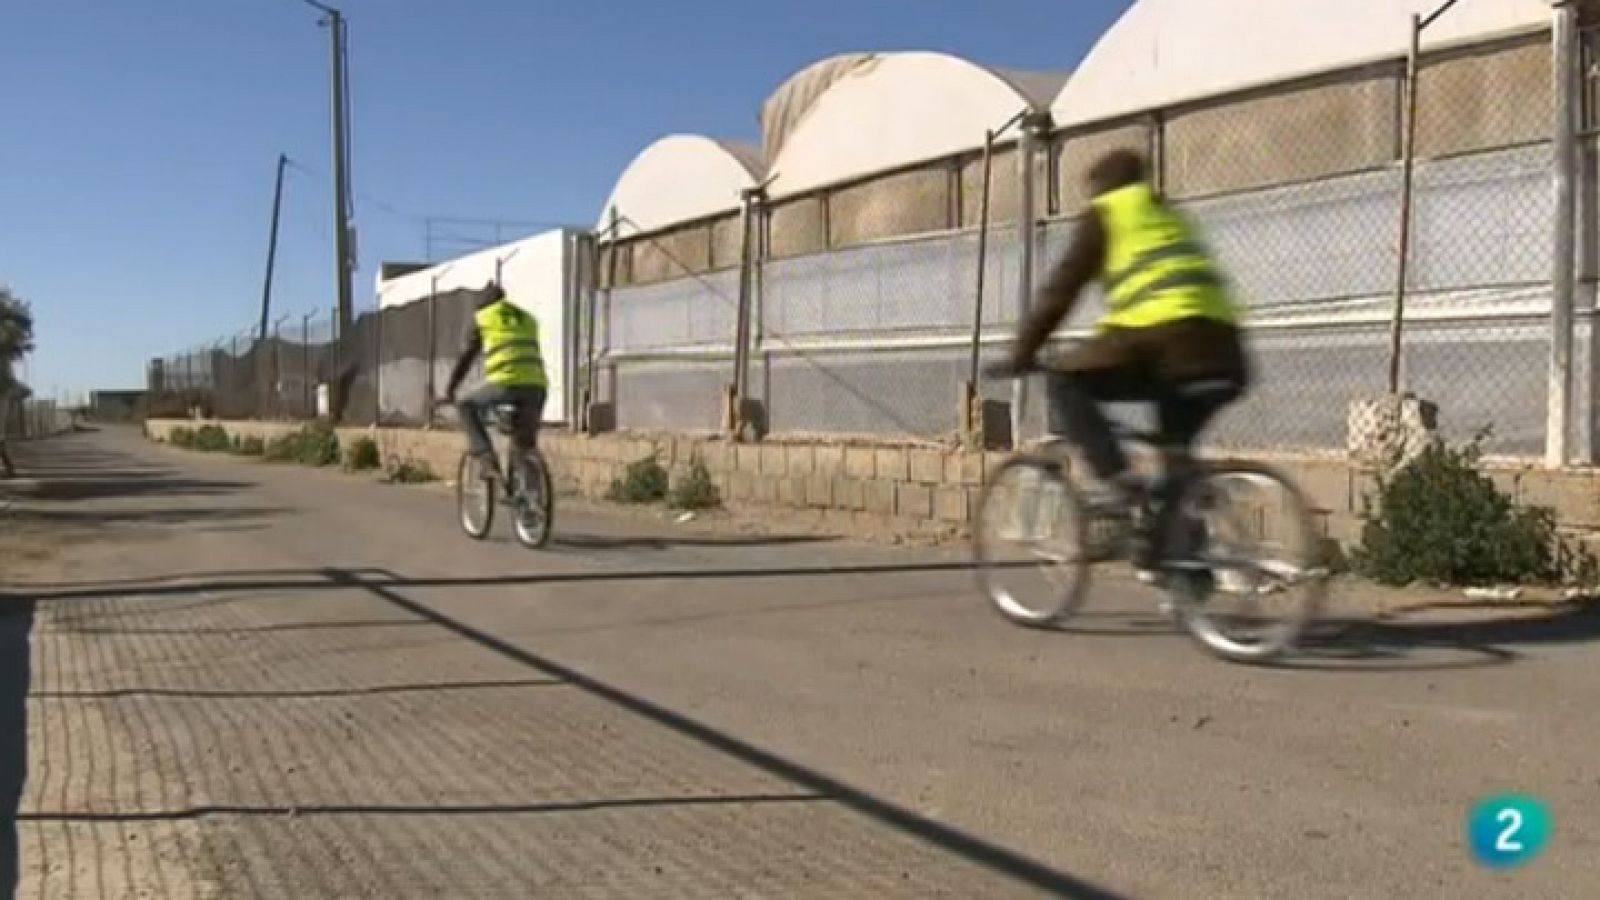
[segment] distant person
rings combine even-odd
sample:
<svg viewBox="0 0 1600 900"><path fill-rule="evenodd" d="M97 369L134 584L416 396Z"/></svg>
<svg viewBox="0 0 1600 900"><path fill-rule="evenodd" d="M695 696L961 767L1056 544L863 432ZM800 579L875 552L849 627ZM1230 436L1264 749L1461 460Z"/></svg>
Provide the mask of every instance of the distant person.
<svg viewBox="0 0 1600 900"><path fill-rule="evenodd" d="M446 392L446 400L454 404L460 385L480 355L484 358L485 385L458 402L471 453L483 460L492 459L493 449L484 419L488 412L500 405L514 405L517 410L517 431L519 440L529 446L534 445L547 396L548 380L541 353L538 318L510 301L499 284L491 281L483 290L474 315L474 326L452 372Z"/></svg>
<svg viewBox="0 0 1600 900"><path fill-rule="evenodd" d="M1185 461L1196 439L1216 413L1242 395L1250 378L1239 326L1240 312L1221 270L1188 218L1162 201L1148 179L1144 157L1132 151L1114 151L1097 160L1086 175L1092 198L1091 209L1019 331L1009 360L992 368L993 374L1012 375L1031 371L1037 354L1071 312L1082 291L1098 277L1104 292L1106 309L1090 339L1049 365L1048 393L1053 418L1081 450L1093 474L1111 489L1113 503L1125 511L1142 489L1100 406L1104 403L1153 402L1168 463ZM1161 548L1151 547L1150 558L1136 561L1144 569L1154 568Z"/></svg>

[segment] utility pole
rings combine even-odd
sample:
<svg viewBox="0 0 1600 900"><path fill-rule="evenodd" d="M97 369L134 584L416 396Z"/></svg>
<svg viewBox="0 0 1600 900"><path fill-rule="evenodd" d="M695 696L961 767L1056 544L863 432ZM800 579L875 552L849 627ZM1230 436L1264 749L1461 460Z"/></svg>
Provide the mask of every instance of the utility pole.
<svg viewBox="0 0 1600 900"><path fill-rule="evenodd" d="M266 265L258 341L264 342L267 338L272 288L279 231L281 204L285 170L288 160L286 155L280 153L278 158Z"/></svg>
<svg viewBox="0 0 1600 900"><path fill-rule="evenodd" d="M348 125L346 56L346 23L342 12L315 0L304 0L307 4L323 12L325 16L320 23L329 27L331 42L331 107L332 111L334 218L338 334L341 338L349 332L353 318L352 293L352 264L350 245L348 150L347 129Z"/></svg>

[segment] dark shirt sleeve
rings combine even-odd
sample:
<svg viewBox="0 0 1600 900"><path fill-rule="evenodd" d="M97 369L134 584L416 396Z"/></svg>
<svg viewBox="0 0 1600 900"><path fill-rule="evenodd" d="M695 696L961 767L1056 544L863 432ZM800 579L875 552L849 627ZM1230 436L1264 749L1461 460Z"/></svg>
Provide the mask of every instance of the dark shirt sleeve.
<svg viewBox="0 0 1600 900"><path fill-rule="evenodd" d="M1038 294L1027 318L1020 327L1013 354L1018 363L1030 362L1061 322L1068 316L1081 293L1103 270L1106 247L1106 236L1100 216L1092 210L1082 219L1069 247Z"/></svg>
<svg viewBox="0 0 1600 900"><path fill-rule="evenodd" d="M475 324L467 330L468 331L461 348L462 354L476 356L482 349L482 339L481 334Z"/></svg>

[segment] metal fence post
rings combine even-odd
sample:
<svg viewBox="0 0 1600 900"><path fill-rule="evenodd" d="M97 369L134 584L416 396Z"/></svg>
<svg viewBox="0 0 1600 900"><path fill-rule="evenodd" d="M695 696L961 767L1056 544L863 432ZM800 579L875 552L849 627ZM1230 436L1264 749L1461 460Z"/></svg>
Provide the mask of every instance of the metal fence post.
<svg viewBox="0 0 1600 900"><path fill-rule="evenodd" d="M1564 0L1554 5L1552 29L1552 65L1555 111L1552 186L1554 194L1554 216L1552 236L1551 310L1550 321L1551 333L1545 466L1558 469L1568 462L1572 427L1572 360L1576 258L1577 142L1580 85L1577 10L1571 0Z"/></svg>
<svg viewBox="0 0 1600 900"><path fill-rule="evenodd" d="M311 355L309 333L309 324L313 314L308 312L302 319L302 370L301 374L302 392L302 402L301 417L305 419L314 418L311 414L314 407L314 399L311 384L310 372L311 368Z"/></svg>
<svg viewBox="0 0 1600 900"><path fill-rule="evenodd" d="M584 412L585 429L591 429L590 412L596 401L598 378L596 371L600 305L601 305L600 291L593 291L590 296L586 356L586 408ZM606 231L610 238L610 250L607 260L604 287L605 298L604 304L609 310L611 296L617 276L618 263L620 214L614 206L610 212Z"/></svg>
<svg viewBox="0 0 1600 900"><path fill-rule="evenodd" d="M995 132L987 129L983 148L977 247L976 283L969 372L969 379L963 395L964 401L960 419L963 434L970 435L982 424L976 410L980 391L979 387L984 300L992 175L993 151Z"/></svg>
<svg viewBox="0 0 1600 900"><path fill-rule="evenodd" d="M273 419L281 416L282 401L279 395L282 382L282 318L273 324L271 365L272 369L270 389L271 393L266 412L266 418Z"/></svg>
<svg viewBox="0 0 1600 900"><path fill-rule="evenodd" d="M382 373L383 348L382 327L384 312L380 309L370 314L372 337L370 342L371 350L371 378L373 394L373 426L381 425L382 409L381 393L383 380Z"/></svg>
<svg viewBox="0 0 1600 900"><path fill-rule="evenodd" d="M753 293L752 266L752 232L757 191L751 188L742 192L739 219L741 241L737 307L734 340L734 378L729 401L728 419L730 435L737 439L745 432L744 414L749 393L749 359Z"/></svg>
<svg viewBox="0 0 1600 900"><path fill-rule="evenodd" d="M436 389L437 317L437 276L435 276L430 287L427 312L427 368L425 378L425 394L423 409L426 427L431 427L433 420L433 406L437 393Z"/></svg>
<svg viewBox="0 0 1600 900"><path fill-rule="evenodd" d="M1032 304L1036 248L1038 233L1035 206L1035 177L1034 164L1040 143L1041 134L1049 130L1049 115L1030 111L1024 118L1017 153L1019 188L1018 210L1019 248L1018 323L1026 319ZM1011 413L1012 447L1021 447L1029 403L1029 378L1019 378L1014 382Z"/></svg>
<svg viewBox="0 0 1600 900"><path fill-rule="evenodd" d="M1400 386L1403 317L1409 276L1409 261L1411 242L1415 147L1420 41L1424 25L1420 15L1412 14L1403 86L1404 92L1402 122L1402 178L1400 190L1396 285L1391 321L1387 382L1389 395L1399 394Z"/></svg>
<svg viewBox="0 0 1600 900"><path fill-rule="evenodd" d="M329 413L330 423L336 425L342 422L345 406L349 401L347 387L353 387L353 379L346 379L346 348L347 330L339 315L339 307L334 306L329 327L332 333L333 363L330 370L332 377L328 383Z"/></svg>

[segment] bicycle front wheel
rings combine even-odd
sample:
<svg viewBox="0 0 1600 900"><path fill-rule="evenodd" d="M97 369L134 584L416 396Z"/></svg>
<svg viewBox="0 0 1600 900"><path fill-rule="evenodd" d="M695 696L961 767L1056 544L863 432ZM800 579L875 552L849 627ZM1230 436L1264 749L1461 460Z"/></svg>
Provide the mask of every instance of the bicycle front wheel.
<svg viewBox="0 0 1600 900"><path fill-rule="evenodd" d="M1325 600L1328 573L1321 559L1321 543L1308 505L1296 485L1268 466L1230 464L1204 472L1184 489L1172 527L1190 531L1190 542L1169 566L1169 584L1181 622L1201 645L1218 657L1237 662L1263 662L1291 650L1316 617Z"/></svg>
<svg viewBox="0 0 1600 900"><path fill-rule="evenodd" d="M1059 461L1045 456L1018 455L1005 462L989 480L983 492L974 529L974 550L980 587L992 606L1009 621L1028 627L1045 627L1060 624L1080 609L1088 591L1091 558L1087 550L1087 524L1079 497L1064 475Z"/></svg>
<svg viewBox="0 0 1600 900"><path fill-rule="evenodd" d="M553 488L547 463L537 449L530 449L524 451L514 476L513 495L516 499L514 533L519 543L530 549L540 549L548 543L553 524Z"/></svg>
<svg viewBox="0 0 1600 900"><path fill-rule="evenodd" d="M458 519L463 530L468 536L476 540L482 540L487 536L492 526L495 509L495 487L491 474L480 459L469 453L464 453L459 463L456 484Z"/></svg>

